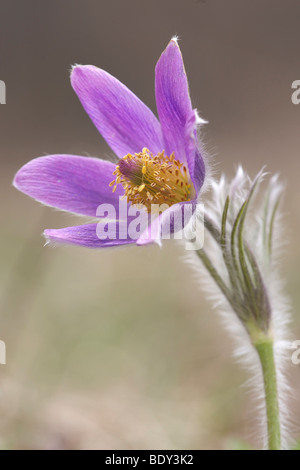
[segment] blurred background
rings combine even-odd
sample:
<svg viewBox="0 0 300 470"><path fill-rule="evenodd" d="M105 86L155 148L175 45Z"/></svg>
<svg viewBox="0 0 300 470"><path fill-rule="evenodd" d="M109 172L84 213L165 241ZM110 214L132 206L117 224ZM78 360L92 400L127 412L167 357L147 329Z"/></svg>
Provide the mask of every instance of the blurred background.
<svg viewBox="0 0 300 470"><path fill-rule="evenodd" d="M41 1L0 0L0 79L6 82L8 104L0 106L1 185L0 298L1 320L0 337L7 345L7 366L0 366L0 447L10 449L218 449L240 448L244 441L255 447L255 420L250 399L243 388L247 375L231 358L232 344L216 314L195 283L193 273L182 262L183 251L169 242L162 251L156 247L94 251L73 247L46 248L41 234L45 228L57 228L79 223L78 219L42 206L12 188L11 182L18 168L34 157L54 153L69 153L111 158L112 153L83 110L69 83L69 67L75 63L98 65L120 79L155 111L154 70L156 61L172 36L179 35L194 105L209 123L205 128L204 139L218 176L223 172L231 176L240 162L252 177L265 164L270 172L279 172L286 185L284 208L288 248L283 259L283 271L287 279L286 289L292 300L294 319L291 340L300 339L300 250L299 241L300 107L291 103L291 83L300 78L300 2L296 0L129 0ZM291 365L290 376L296 392L291 402L294 438L299 437L300 405L299 401L300 367Z"/></svg>

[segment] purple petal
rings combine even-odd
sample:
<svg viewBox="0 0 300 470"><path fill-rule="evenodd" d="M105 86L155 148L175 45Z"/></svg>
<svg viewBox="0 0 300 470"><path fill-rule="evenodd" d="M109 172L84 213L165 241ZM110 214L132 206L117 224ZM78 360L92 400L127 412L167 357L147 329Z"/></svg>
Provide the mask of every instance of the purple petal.
<svg viewBox="0 0 300 470"><path fill-rule="evenodd" d="M89 248L103 248L124 245L137 242L134 240L126 237L126 233L122 230L123 237L120 237L118 221L116 223L117 227L116 236L115 238L100 239L97 233L97 228L98 224L92 224L70 227L59 229L49 229L44 231L44 235L49 243L60 244L67 244L76 245Z"/></svg>
<svg viewBox="0 0 300 470"><path fill-rule="evenodd" d="M161 223L161 229L162 237L167 239L171 237L171 235L184 229L184 228L189 222L196 208L196 200L191 201L187 201L178 203L173 205L162 214Z"/></svg>
<svg viewBox="0 0 300 470"><path fill-rule="evenodd" d="M162 128L166 147L165 151L169 154L175 152L177 158L183 161L185 156L185 127L192 111L192 107L189 95L188 84L181 53L178 45L175 40L171 40L164 52L163 52L156 65L155 76L156 100L158 113Z"/></svg>
<svg viewBox="0 0 300 470"><path fill-rule="evenodd" d="M172 238L173 234L183 230L188 223L196 208L196 200L193 200L175 204L168 208L153 220L146 230L142 233L137 242L137 245L144 246L152 243L156 243L161 246L162 244L162 239L168 239Z"/></svg>
<svg viewBox="0 0 300 470"><path fill-rule="evenodd" d="M87 65L74 67L71 76L71 83L81 102L85 110L99 131L107 142L117 155L121 158L129 153L141 152L144 147L146 147L155 154L163 150L163 141L161 127L157 119L148 107L131 92L128 88L115 78L106 72L94 66Z"/></svg>
<svg viewBox="0 0 300 470"><path fill-rule="evenodd" d="M110 203L114 205L118 204L118 197L125 193L120 184L114 194L108 184L114 179L113 172L116 166L111 162L93 158L69 155L51 155L32 160L21 168L15 176L14 184L17 189L45 204L64 210L76 213L95 217L97 208L101 203Z"/></svg>
<svg viewBox="0 0 300 470"><path fill-rule="evenodd" d="M162 54L156 66L156 73L155 77L157 109L163 132L165 143L165 150L169 154L174 151L177 158L182 162L187 162L191 178L198 194L200 183L203 184L204 174L204 164L200 152L196 153L197 140L196 133L197 120L195 111L193 111L189 94L188 83L181 53L176 40L171 40L164 52ZM198 158L195 164L195 158Z"/></svg>
<svg viewBox="0 0 300 470"><path fill-rule="evenodd" d="M161 240L161 222L162 214L161 214L153 220L151 224L149 224L146 230L144 230L140 237L138 239L136 243L139 246L143 246L155 243L159 245L160 246L162 245Z"/></svg>

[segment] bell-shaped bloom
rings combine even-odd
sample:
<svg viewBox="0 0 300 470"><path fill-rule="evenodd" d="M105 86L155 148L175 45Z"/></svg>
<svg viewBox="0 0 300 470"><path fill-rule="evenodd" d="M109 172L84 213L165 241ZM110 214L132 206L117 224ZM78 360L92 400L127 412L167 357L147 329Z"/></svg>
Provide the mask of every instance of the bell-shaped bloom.
<svg viewBox="0 0 300 470"><path fill-rule="evenodd" d="M158 61L155 71L155 86L158 120L151 110L124 85L105 71L90 65L73 67L71 75L71 84L89 117L119 159L117 164L102 159L71 155L52 155L36 158L21 168L15 177L14 184L16 188L44 204L66 211L90 217L100 222L80 226L45 230L44 234L49 242L64 243L96 248L134 243L141 245L153 242L160 242L164 228L169 220L169 232L177 231L175 219L182 219L185 205L195 206L205 178L205 165L196 129L202 122L191 105L186 74L180 50L176 39L172 39ZM130 229L130 225L139 226L137 233ZM138 221L134 208L140 208Z"/></svg>

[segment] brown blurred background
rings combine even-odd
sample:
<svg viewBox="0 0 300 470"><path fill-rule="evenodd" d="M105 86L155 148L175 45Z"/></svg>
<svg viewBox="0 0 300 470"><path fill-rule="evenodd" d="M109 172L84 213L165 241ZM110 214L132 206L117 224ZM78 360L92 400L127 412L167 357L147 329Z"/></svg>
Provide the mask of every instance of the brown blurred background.
<svg viewBox="0 0 300 470"><path fill-rule="evenodd" d="M296 0L116 0L106 1L86 0L42 1L0 0L0 77L7 85L7 105L0 105L1 187L0 297L1 317L0 338L7 344L7 366L0 366L0 444L2 448L67 449L112 449L239 448L244 440L256 446L252 407L242 385L248 376L231 359L232 345L218 318L193 281L193 275L180 259L183 254L177 246L121 249L102 252L71 247L43 248L43 228L56 228L78 223L73 217L41 206L12 188L11 181L19 167L34 157L54 153L70 153L110 158L111 152L83 110L69 83L69 68L74 63L97 65L118 77L154 110L154 66L160 54L172 36L178 33L190 84L193 104L209 122L204 135L207 148L214 158L215 172L231 175L239 162L253 176L264 164L271 173L279 171L287 185L284 209L288 248L282 264L295 315L291 339L300 339L299 242L300 107L291 103L291 83L300 78L300 2ZM293 437L299 437L300 406L297 399L300 382L300 366L291 366L290 374L297 393L291 403L294 420Z"/></svg>

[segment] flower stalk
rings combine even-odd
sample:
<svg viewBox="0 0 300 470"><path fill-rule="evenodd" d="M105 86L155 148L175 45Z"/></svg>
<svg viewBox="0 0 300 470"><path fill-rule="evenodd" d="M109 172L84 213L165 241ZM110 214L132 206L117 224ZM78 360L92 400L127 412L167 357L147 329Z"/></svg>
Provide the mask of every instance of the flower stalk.
<svg viewBox="0 0 300 470"><path fill-rule="evenodd" d="M262 367L264 383L266 408L268 436L268 450L281 450L281 439L280 420L279 407L278 394L277 375L274 354L274 346L272 338L265 336L260 337L254 344L260 359L260 362Z"/></svg>

